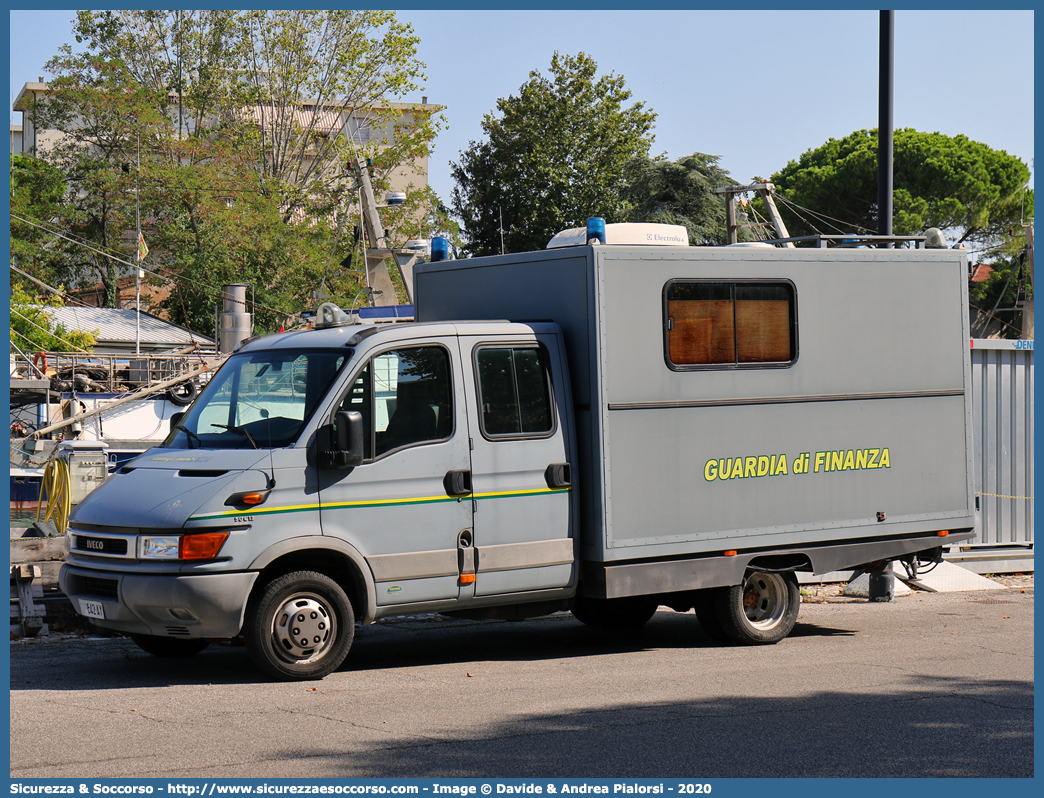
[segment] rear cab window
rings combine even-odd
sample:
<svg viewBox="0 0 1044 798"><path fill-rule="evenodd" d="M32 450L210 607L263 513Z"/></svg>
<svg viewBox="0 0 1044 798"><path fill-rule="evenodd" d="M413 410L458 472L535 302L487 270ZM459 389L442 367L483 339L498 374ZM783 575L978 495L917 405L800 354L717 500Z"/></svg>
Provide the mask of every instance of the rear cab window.
<svg viewBox="0 0 1044 798"><path fill-rule="evenodd" d="M513 345L509 346L482 346L475 351L475 368L478 380L481 432L488 439L547 437L555 432L555 418L552 405L550 380L543 349L538 346Z"/></svg>

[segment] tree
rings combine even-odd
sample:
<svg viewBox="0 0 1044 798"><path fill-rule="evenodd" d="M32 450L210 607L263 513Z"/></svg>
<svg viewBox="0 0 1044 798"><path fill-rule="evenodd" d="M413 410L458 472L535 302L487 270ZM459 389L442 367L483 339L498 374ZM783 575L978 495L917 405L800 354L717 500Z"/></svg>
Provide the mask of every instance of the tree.
<svg viewBox="0 0 1044 798"><path fill-rule="evenodd" d="M31 111L38 127L61 130L65 138L39 155L62 170L68 183L69 231L101 253L84 249L69 270L81 279L100 280L106 288L106 305L115 302L117 279L134 259L136 203L150 254L145 268L177 283L165 304L174 319L203 332L212 332L214 307L222 282L250 282L255 289L257 329L275 329L291 314L312 304L311 294L329 271L326 289L336 301L349 302L364 281L362 268L348 274L335 268L352 250L350 207L356 195L352 160L369 157L376 191L384 190L395 171L427 154L441 124L440 108L397 105L394 99L417 88L423 76L412 29L386 11L143 11L77 12L75 32L81 53L66 45L46 67L54 76L49 97ZM392 242L421 236L431 215L413 199L414 216L401 215Z"/></svg>
<svg viewBox="0 0 1044 798"><path fill-rule="evenodd" d="M1009 228L1018 227L1029 169L1020 159L964 137L902 129L894 131L893 202L893 232L897 235L916 235L933 226L942 229L952 243L974 243L989 247L999 244ZM840 232L877 231L877 130L860 130L840 140L831 139L793 161L772 177L779 194L787 201L804 208L799 217L785 202L781 212L792 236L814 232L808 211L832 219Z"/></svg>
<svg viewBox="0 0 1044 798"><path fill-rule="evenodd" d="M52 314L47 312L47 308L61 307L65 304L59 296L51 295L41 299L32 296L19 285L13 285L11 295L10 340L12 353L20 351L29 354L40 352L89 352L95 341L98 331L71 330L56 322Z"/></svg>
<svg viewBox="0 0 1044 798"><path fill-rule="evenodd" d="M501 252L501 227L506 251L541 250L558 230L585 225L587 217L598 216L617 222L626 210L622 196L624 165L647 152L653 139L651 132L656 115L639 102L624 106L631 96L623 77L611 73L596 78L597 63L583 52L573 56L554 53L547 78L534 70L517 94L497 100L498 117L488 112L481 125L487 139L471 143L451 169L455 182L451 204L454 215L461 220L466 249L475 256Z"/></svg>
<svg viewBox="0 0 1044 798"><path fill-rule="evenodd" d="M1014 257L1001 257L988 264L989 273L985 280L973 281L969 288L969 300L972 311L972 336L979 338L999 336L1003 338L1018 338L1022 334L1023 314L1018 308L1020 301L1033 300L1033 290L1028 278L1027 265L1028 253L1025 249Z"/></svg>
<svg viewBox="0 0 1044 798"><path fill-rule="evenodd" d="M29 155L15 153L11 155L10 179L11 245L11 262L22 269L56 282L55 275L61 270L64 259L63 241L46 232L43 226L62 226L66 209L63 203L67 187L63 173L45 162ZM22 282L22 278L13 273L11 282ZM36 220L38 226L21 220Z"/></svg>
<svg viewBox="0 0 1044 798"><path fill-rule="evenodd" d="M674 161L643 156L630 161L624 169L625 186L620 196L630 205L623 217L623 221L684 225L687 229L691 245L724 245L726 241L726 219L724 199L714 191L734 183L729 173L719 166L719 157L700 153L696 153Z"/></svg>

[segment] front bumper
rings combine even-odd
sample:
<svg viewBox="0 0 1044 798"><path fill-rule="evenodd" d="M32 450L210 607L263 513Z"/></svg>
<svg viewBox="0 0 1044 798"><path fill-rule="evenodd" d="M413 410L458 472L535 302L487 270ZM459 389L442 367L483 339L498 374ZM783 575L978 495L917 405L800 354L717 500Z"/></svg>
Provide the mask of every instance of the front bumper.
<svg viewBox="0 0 1044 798"><path fill-rule="evenodd" d="M63 564L59 574L60 588L82 615L80 599L102 605L105 618L89 617L96 626L121 632L188 638L226 638L236 636L242 627L246 604L257 573L247 572L189 575L161 574L138 574L97 570Z"/></svg>

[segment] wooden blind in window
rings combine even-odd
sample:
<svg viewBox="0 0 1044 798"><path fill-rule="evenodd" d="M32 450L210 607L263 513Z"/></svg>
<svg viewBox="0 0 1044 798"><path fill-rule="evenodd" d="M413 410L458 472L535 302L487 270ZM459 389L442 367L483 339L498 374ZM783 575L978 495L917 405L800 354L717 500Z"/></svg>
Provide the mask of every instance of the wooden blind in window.
<svg viewBox="0 0 1044 798"><path fill-rule="evenodd" d="M672 320L672 328L669 334L669 353L671 362L678 364L715 364L735 362L735 327L733 317L733 302L729 300L668 300L668 315Z"/></svg>

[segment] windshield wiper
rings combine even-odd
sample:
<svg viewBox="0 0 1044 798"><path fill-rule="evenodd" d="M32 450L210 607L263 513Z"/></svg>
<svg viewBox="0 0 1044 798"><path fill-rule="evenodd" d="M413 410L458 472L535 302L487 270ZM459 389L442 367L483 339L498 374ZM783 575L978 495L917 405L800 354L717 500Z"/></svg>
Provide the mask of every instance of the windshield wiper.
<svg viewBox="0 0 1044 798"><path fill-rule="evenodd" d="M204 448L204 443L200 437L194 432L184 427L178 427L178 431L184 432L189 441L190 444L192 439L195 439L199 444L198 448ZM186 448L192 448L191 445Z"/></svg>
<svg viewBox="0 0 1044 798"><path fill-rule="evenodd" d="M212 423L211 426L222 428L234 433L244 436L253 448L257 449L261 448L249 431L242 427L233 425L215 424Z"/></svg>

